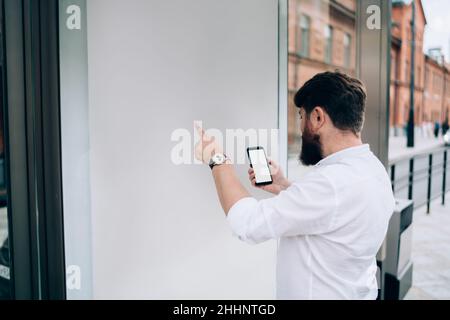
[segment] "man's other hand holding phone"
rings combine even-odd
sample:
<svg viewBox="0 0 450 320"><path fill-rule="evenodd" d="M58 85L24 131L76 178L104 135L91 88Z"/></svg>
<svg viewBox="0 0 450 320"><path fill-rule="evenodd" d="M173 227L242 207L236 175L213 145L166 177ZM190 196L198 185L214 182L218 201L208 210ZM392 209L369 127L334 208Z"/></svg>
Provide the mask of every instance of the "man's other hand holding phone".
<svg viewBox="0 0 450 320"><path fill-rule="evenodd" d="M286 178L278 164L275 161L268 159L270 170L272 177L273 183L271 184L259 186L256 185L256 179L254 169L250 168L248 171L249 179L251 183L254 187L258 188L270 193L277 195L282 191L288 188L291 184Z"/></svg>

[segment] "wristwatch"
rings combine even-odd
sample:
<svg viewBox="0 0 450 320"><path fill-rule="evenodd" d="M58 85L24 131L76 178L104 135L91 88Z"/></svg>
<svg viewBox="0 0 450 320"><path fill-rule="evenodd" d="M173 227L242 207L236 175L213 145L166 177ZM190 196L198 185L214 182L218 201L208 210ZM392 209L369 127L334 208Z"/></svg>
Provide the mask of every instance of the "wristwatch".
<svg viewBox="0 0 450 320"><path fill-rule="evenodd" d="M211 169L211 170L216 166L221 165L225 163L229 160L230 160L225 154L219 153L215 153L211 158L209 162L209 166Z"/></svg>

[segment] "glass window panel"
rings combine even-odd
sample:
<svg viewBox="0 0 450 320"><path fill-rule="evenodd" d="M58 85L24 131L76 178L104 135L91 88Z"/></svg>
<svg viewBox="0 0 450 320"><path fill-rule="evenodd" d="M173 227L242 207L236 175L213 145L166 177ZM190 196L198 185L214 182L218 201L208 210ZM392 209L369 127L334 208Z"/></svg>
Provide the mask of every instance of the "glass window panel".
<svg viewBox="0 0 450 320"><path fill-rule="evenodd" d="M356 0L338 1L316 0L289 0L289 29L300 25L299 30L290 29L288 33L298 34L299 31L308 30L309 42L308 59L302 59L302 45L297 46L297 52L289 51L288 83L288 174L291 179L301 176L308 169L299 164L298 158L301 149L300 118L298 111L293 102L293 98L297 90L309 79L317 73L339 69L351 75L356 75L356 27ZM288 48L295 48L295 45L289 44ZM299 41L304 38L301 31ZM297 41L290 37L288 41Z"/></svg>

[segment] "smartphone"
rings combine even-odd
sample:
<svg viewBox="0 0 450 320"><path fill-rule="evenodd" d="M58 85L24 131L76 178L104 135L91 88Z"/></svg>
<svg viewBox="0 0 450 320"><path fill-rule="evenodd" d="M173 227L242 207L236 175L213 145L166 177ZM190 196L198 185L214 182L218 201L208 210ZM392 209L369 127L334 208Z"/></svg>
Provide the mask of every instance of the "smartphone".
<svg viewBox="0 0 450 320"><path fill-rule="evenodd" d="M256 182L255 180L255 185L259 186L272 184L273 180L271 174L268 161L263 147L258 146L256 147L251 147L247 148L247 152L250 162L250 166L254 169Z"/></svg>

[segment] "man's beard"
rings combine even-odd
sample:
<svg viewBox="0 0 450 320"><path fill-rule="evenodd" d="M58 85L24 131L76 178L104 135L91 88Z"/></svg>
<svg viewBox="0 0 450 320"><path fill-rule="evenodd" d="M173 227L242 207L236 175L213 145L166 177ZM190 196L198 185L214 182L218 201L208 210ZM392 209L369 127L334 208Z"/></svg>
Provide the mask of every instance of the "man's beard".
<svg viewBox="0 0 450 320"><path fill-rule="evenodd" d="M302 147L299 159L303 165L308 166L316 164L323 159L323 155L322 146L320 140L320 136L316 134L312 134L306 124L304 132L302 136Z"/></svg>

